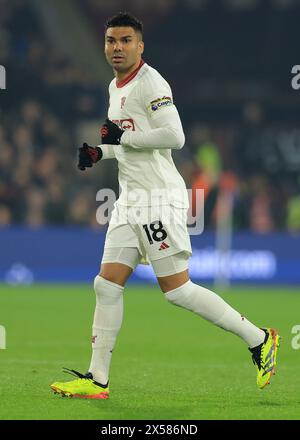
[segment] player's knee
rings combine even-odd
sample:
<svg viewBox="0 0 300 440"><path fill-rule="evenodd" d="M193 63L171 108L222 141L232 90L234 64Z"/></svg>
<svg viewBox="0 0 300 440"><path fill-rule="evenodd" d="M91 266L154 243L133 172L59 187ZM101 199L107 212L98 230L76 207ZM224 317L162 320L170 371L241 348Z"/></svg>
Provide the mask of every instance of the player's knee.
<svg viewBox="0 0 300 440"><path fill-rule="evenodd" d="M176 288L165 293L165 296L168 302L176 306L185 308L190 309L190 304L193 293L192 289L193 283L189 280L182 285Z"/></svg>
<svg viewBox="0 0 300 440"><path fill-rule="evenodd" d="M159 277L161 276L157 276L157 280L161 289L164 293L166 293L173 290L178 288L186 283L189 279L189 275L188 271L185 266L187 262L183 261L184 265L174 267L174 272L175 270L177 271L173 273L175 274ZM169 256L169 260L173 259Z"/></svg>
<svg viewBox="0 0 300 440"><path fill-rule="evenodd" d="M113 305L120 300L122 296L124 288L122 286L110 281L106 279L101 276L97 275L94 280L94 287L96 298L98 304L107 305Z"/></svg>

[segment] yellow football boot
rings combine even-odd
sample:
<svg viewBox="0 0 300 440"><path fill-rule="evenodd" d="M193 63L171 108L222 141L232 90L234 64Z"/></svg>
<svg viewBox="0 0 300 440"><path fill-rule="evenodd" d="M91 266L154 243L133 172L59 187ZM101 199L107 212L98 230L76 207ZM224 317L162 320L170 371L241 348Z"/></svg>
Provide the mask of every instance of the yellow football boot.
<svg viewBox="0 0 300 440"><path fill-rule="evenodd" d="M271 328L265 328L261 329L266 333L266 335L264 342L258 346L248 350L252 353L252 359L257 371L257 384L260 389L264 388L269 383L272 376L275 372L277 352L279 344L280 337L275 329Z"/></svg>
<svg viewBox="0 0 300 440"><path fill-rule="evenodd" d="M109 396L109 389L108 384L103 385L93 380L92 373L89 372L85 374L82 374L74 370L71 370L64 368L65 372L66 372L75 376L79 378L74 380L66 382L54 382L51 387L55 394L60 394L64 397L86 398L95 399L107 399Z"/></svg>

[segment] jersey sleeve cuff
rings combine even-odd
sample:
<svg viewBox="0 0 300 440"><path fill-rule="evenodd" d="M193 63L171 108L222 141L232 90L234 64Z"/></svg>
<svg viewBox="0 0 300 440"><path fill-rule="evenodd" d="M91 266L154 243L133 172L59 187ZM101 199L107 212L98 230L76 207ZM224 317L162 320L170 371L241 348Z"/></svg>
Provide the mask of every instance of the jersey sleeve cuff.
<svg viewBox="0 0 300 440"><path fill-rule="evenodd" d="M114 145L106 144L101 144L97 146L101 149L102 153L101 161L102 160L108 159L115 158L115 154L114 150L115 146Z"/></svg>

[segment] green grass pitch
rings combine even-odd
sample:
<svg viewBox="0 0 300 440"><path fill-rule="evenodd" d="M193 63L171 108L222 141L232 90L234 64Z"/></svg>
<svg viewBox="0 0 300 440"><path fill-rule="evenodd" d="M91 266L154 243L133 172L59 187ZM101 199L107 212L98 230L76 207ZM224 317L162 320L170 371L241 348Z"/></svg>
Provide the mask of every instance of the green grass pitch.
<svg viewBox="0 0 300 440"><path fill-rule="evenodd" d="M300 351L292 348L292 327L300 323L300 288L257 288L233 287L230 292L223 295L224 299L257 325L278 327L282 338L278 357L277 374L265 390L257 390L255 369L246 346L239 338L216 327L191 313L168 304L157 287L133 286L129 284L125 292L125 312L123 325L113 355L110 380L111 395L109 400L99 401L64 398L51 393L49 384L58 380L72 380L72 376L62 373L61 368L65 367L84 372L88 369L90 357L90 338L95 298L91 286L83 285L46 285L19 287L0 286L0 325L5 326L7 335L7 348L0 351L0 374L2 403L0 407L0 419L91 419L104 420L143 419L147 420L258 419L300 419Z"/></svg>

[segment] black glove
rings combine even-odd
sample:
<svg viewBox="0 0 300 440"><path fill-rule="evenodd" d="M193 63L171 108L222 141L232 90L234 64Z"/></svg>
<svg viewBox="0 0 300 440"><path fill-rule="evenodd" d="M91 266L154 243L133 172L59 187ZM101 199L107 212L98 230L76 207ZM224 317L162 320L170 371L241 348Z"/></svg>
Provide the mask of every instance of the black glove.
<svg viewBox="0 0 300 440"><path fill-rule="evenodd" d="M117 125L108 119L106 119L106 120L102 127L100 131L101 133L102 144L106 144L119 145L120 143L120 139L122 135L124 132L124 130L120 129Z"/></svg>
<svg viewBox="0 0 300 440"><path fill-rule="evenodd" d="M85 170L85 168L90 167L101 159L103 155L102 151L100 147L90 147L87 143L83 143L82 147L78 149L79 151L79 155L78 168L81 170Z"/></svg>

